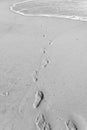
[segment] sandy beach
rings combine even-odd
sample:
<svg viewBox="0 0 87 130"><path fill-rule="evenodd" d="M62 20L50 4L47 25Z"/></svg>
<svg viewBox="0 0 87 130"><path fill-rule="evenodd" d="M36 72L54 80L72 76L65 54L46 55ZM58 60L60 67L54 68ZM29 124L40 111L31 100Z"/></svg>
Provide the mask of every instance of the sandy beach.
<svg viewBox="0 0 87 130"><path fill-rule="evenodd" d="M9 9L10 5L17 2L17 0L13 1L8 0L8 2L4 1L0 1L0 62L0 130L36 130L37 128L35 124L35 120L37 116L40 112L44 113L47 121L51 123L52 129L57 130L57 129L64 130L70 130L65 127L65 122L70 119L74 121L77 125L80 130L86 130L87 126L87 75L87 35L87 23L86 21L67 19L68 18L48 17L42 17L32 16L34 17L25 16L12 12ZM34 110L33 103L35 99L35 92L40 89L44 94L44 98L39 108Z"/></svg>

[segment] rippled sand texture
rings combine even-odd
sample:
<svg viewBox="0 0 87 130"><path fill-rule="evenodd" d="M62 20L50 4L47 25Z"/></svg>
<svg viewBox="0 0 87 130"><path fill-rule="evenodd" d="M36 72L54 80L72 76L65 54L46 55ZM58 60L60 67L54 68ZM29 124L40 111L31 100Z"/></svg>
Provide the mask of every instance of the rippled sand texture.
<svg viewBox="0 0 87 130"><path fill-rule="evenodd" d="M48 16L57 17L65 17L74 19L78 19L82 20L80 19L86 20L87 18L87 1L85 0L81 1L83 0L72 0L74 1L70 0L50 0L46 1L46 0L44 1L38 0L35 0L31 1L26 1L17 3L12 6L14 7L11 7L11 9L23 15L30 16L46 16L50 17Z"/></svg>

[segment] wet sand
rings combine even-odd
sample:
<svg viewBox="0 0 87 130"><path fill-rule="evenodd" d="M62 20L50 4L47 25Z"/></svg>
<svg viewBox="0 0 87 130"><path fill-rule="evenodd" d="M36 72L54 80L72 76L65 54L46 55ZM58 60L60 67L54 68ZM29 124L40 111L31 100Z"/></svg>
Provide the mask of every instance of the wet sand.
<svg viewBox="0 0 87 130"><path fill-rule="evenodd" d="M34 120L39 111L43 112L46 116L47 120L51 122L54 129L66 129L64 123L70 116L76 114L82 116L84 120L87 120L87 109L86 111L87 103L86 99L87 97L87 83L86 79L87 75L87 64L86 60L87 54L87 42L86 38L87 30L87 22L79 21L72 20L64 18L28 17L23 16L16 14L6 10L11 3L10 1L9 4L5 3L2 3L2 7L0 9L0 16L1 14L0 26L1 29L0 34L0 92L2 95L4 91L9 91L10 95L6 97L7 96L0 96L0 105L1 103L0 112L1 117L0 119L2 122L0 127L9 128L20 129L25 130L32 129L36 129L34 122ZM45 99L38 110L33 110L33 104L35 95L35 91L39 89L44 91ZM32 73L37 70L38 72L38 82L33 81ZM79 121L80 120L74 117L75 119ZM59 121L59 118L64 119ZM44 53L44 49L47 51ZM50 62L45 62L48 60Z"/></svg>

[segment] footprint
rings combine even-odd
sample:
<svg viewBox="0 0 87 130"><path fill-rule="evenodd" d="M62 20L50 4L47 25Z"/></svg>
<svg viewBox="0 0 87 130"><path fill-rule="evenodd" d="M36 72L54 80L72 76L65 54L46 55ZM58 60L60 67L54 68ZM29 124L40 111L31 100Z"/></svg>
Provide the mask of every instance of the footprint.
<svg viewBox="0 0 87 130"><path fill-rule="evenodd" d="M44 96L43 92L39 90L39 91L36 92L35 96L35 100L33 104L33 108L38 108L39 107L41 103L44 98Z"/></svg>

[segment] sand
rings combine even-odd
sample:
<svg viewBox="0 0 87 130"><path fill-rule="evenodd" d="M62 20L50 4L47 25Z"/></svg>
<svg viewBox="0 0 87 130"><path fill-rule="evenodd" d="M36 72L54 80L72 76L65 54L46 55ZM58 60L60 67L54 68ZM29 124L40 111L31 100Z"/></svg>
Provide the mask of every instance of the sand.
<svg viewBox="0 0 87 130"><path fill-rule="evenodd" d="M1 120L0 129L2 130L2 128L6 129L11 129L15 130L19 129L23 130L36 129L35 120L38 112L42 112L46 117L47 121L51 123L52 127L54 130L58 129L62 130L62 129L66 130L65 123L68 119L74 119L81 129L85 129L84 125L86 125L87 117L87 100L86 102L87 96L87 79L86 81L87 73L87 64L86 60L87 54L87 40L86 36L87 32L87 21L79 21L64 18L50 17L28 17L13 13L7 8L14 2L8 1L10 2L5 2L1 2L0 15L1 15L0 24L0 122ZM41 104L40 108L33 110L33 103L35 99L35 93L38 89L44 92L45 98ZM32 73L38 70L37 79L38 77L38 82L33 81ZM5 92L10 92L6 97Z"/></svg>

